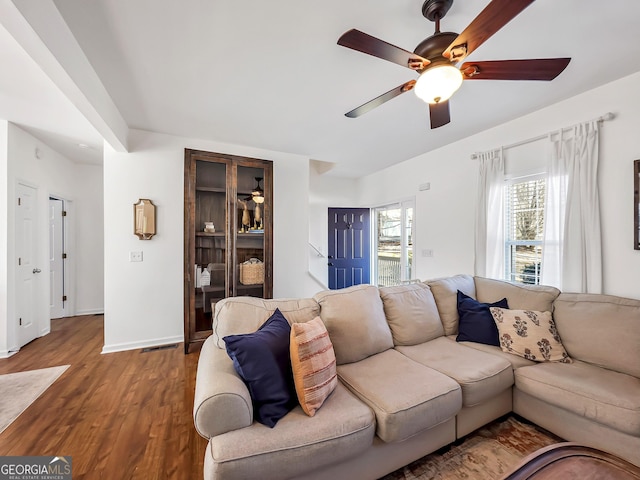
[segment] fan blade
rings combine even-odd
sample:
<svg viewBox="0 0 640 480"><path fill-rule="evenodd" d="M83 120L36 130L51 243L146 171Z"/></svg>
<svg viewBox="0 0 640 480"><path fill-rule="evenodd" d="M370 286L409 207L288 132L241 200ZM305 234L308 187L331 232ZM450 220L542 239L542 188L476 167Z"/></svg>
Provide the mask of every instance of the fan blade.
<svg viewBox="0 0 640 480"><path fill-rule="evenodd" d="M360 106L345 114L348 118L355 118L364 114L390 100L412 89L416 82L414 79L399 86Z"/></svg>
<svg viewBox="0 0 640 480"><path fill-rule="evenodd" d="M337 43L342 46L386 60L414 70L422 70L431 62L420 56L355 29L352 29L343 34L339 39Z"/></svg>
<svg viewBox="0 0 640 480"><path fill-rule="evenodd" d="M535 0L492 0L485 8L447 48L443 53L444 57L448 58L453 62L457 62L461 61L470 54Z"/></svg>
<svg viewBox="0 0 640 480"><path fill-rule="evenodd" d="M430 119L431 129L437 128L447 124L450 122L450 112L448 99L447 101L443 101L436 104L429 104Z"/></svg>
<svg viewBox="0 0 640 480"><path fill-rule="evenodd" d="M464 63L460 68L463 74L464 80L475 79L481 80L485 79L490 80L535 80L550 81L557 77L567 66L571 59L569 58L553 58L549 59L508 60L496 61L485 61Z"/></svg>

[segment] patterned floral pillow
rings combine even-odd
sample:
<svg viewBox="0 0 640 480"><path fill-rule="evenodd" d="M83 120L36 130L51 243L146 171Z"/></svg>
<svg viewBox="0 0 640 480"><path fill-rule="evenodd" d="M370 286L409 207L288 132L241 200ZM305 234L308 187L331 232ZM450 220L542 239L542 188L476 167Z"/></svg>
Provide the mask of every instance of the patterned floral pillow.
<svg viewBox="0 0 640 480"><path fill-rule="evenodd" d="M552 362L573 363L563 346L550 311L510 310L491 306L490 310L499 332L500 347L503 351L517 355L536 362Z"/></svg>

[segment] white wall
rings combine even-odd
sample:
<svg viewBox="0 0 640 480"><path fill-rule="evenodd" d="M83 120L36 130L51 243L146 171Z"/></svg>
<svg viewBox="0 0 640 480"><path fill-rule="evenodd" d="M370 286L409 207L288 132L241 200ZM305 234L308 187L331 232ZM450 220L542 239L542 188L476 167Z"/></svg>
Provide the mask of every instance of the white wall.
<svg viewBox="0 0 640 480"><path fill-rule="evenodd" d="M74 185L76 197L74 208L76 220L75 225L75 238L76 294L75 315L97 314L104 312L104 243L103 170L102 166L75 164L74 169L75 180Z"/></svg>
<svg viewBox="0 0 640 480"><path fill-rule="evenodd" d="M105 339L103 353L183 341L183 256L184 148L190 148L274 160L274 297L302 297L311 295L318 289L306 271L309 214L308 209L308 158L233 145L141 131L132 129L129 140L130 153L118 153L105 144L104 172L105 272ZM148 241L140 241L133 233L133 204L140 198L150 198L157 207L157 235ZM131 263L128 256L130 251L143 251L143 263Z"/></svg>
<svg viewBox="0 0 640 480"><path fill-rule="evenodd" d="M313 245L308 247L308 265L309 271L318 281L316 286L318 290L328 288L327 250L328 246L328 208L353 207L357 206L356 179L333 177L323 172L324 165L315 161L310 161L309 178L309 243ZM321 256L316 252L316 248L320 252Z"/></svg>
<svg viewBox="0 0 640 480"><path fill-rule="evenodd" d="M69 201L67 206L70 213L67 219L70 232L68 239L72 250L66 267L73 271L67 293L70 305L70 314L75 313L76 305L86 305L93 311L102 311L102 280L92 281L87 265L78 263L83 258L91 262L91 275L96 275L99 279L103 278L101 192L89 187L101 184L102 172L100 167L88 166L81 167L62 156L14 124L6 122L6 168L0 165L7 178L6 194L2 192L2 201L8 201L6 225L6 232L1 232L3 241L7 242L7 272L2 277L8 282L5 289L7 297L7 326L0 325L0 338L5 338L9 350L17 348L15 325L11 320L14 316L16 292L13 286L15 278L15 241L14 236L15 210L13 201L17 182L23 182L38 189L37 204L37 231L41 236L37 249L36 265L43 271L37 278L37 303L33 306L40 334L47 334L50 328L49 309L48 212L50 194ZM93 244L84 242L80 245L74 232L83 229L87 229L99 232ZM78 298L77 285L81 285L82 299ZM83 252L82 258L74 258L73 253ZM86 209L98 208L95 213ZM3 349L0 341L0 354Z"/></svg>
<svg viewBox="0 0 640 480"><path fill-rule="evenodd" d="M603 124L600 165L602 198L605 287L607 293L640 298L640 252L632 250L632 160L640 157L640 146L632 140L640 122L640 94L634 87L640 74L619 81L355 181L322 175L310 167L306 157L221 143L132 130L130 139L131 153L116 153L106 145L104 170L105 272L105 352L180 341L183 337L183 176L184 147L274 160L274 297L310 297L321 288L309 275L310 242L326 253L326 209L332 206L368 206L389 203L416 195L416 276L422 279L459 273L473 273L474 219L478 164L469 158L472 153L520 141L612 111L619 115L615 120ZM132 234L132 204L142 197L151 198L158 207L158 235L150 241L140 241ZM143 250L143 263L129 263L129 251ZM418 192L418 185L430 181L431 190ZM422 249L433 249L434 257L421 257Z"/></svg>
<svg viewBox="0 0 640 480"><path fill-rule="evenodd" d="M9 304L8 287L9 283L8 274L8 178L8 121L0 119L0 359L9 355L9 337L8 333L9 323Z"/></svg>
<svg viewBox="0 0 640 480"><path fill-rule="evenodd" d="M521 141L612 112L616 114L616 119L602 124L600 150L599 181L601 201L604 277L604 293L636 298L640 298L640 251L633 250L633 185L632 168L633 160L640 158L640 144L637 139L640 122L640 73L628 77L569 99L529 115L404 162L363 178L358 183L360 204L365 205L397 200L412 193L416 193L416 229L415 244L417 277L424 279L459 273L473 274L474 221L478 168L477 161L469 159L471 154ZM431 190L418 192L418 185L430 181ZM434 256L429 258L420 256L423 249L433 249ZM442 128L456 128L454 123Z"/></svg>

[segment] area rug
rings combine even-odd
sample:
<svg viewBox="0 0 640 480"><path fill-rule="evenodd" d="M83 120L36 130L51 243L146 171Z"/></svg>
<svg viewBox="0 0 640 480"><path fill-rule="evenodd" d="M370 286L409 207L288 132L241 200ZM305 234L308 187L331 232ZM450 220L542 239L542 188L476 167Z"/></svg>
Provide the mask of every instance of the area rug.
<svg viewBox="0 0 640 480"><path fill-rule="evenodd" d="M65 372L69 365L59 366L36 370L0 375L0 434L43 393Z"/></svg>
<svg viewBox="0 0 640 480"><path fill-rule="evenodd" d="M426 456L384 477L383 480L496 480L509 472L526 456L543 447L564 441L558 437L533 425L520 420L513 416L494 422L468 436L462 444L453 446L443 454L435 453Z"/></svg>

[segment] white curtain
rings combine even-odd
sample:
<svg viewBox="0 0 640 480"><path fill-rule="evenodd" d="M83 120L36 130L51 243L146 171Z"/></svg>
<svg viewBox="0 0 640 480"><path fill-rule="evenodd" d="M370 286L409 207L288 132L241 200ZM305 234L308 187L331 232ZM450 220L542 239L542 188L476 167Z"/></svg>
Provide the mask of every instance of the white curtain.
<svg viewBox="0 0 640 480"><path fill-rule="evenodd" d="M541 283L555 286L566 292L602 293L602 266L600 212L597 175L598 167L599 137L599 125L597 121L591 121L557 133L550 135L551 151L550 163L548 170Z"/></svg>
<svg viewBox="0 0 640 480"><path fill-rule="evenodd" d="M504 206L503 196L504 176L504 161L501 149L478 154L480 167L478 189L478 198L476 208L476 223L475 228L476 232L475 247L475 275L499 279L504 277L504 227L503 222L504 216L503 212Z"/></svg>

